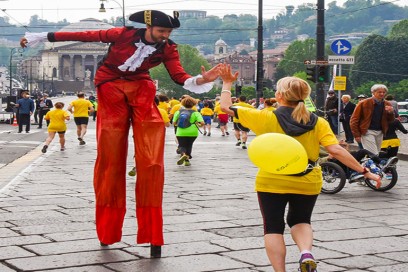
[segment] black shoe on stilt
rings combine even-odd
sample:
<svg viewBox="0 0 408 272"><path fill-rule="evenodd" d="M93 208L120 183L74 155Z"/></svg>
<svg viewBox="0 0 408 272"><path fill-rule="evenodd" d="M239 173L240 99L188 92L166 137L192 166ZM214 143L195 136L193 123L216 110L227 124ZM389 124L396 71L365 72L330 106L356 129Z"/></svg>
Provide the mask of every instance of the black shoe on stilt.
<svg viewBox="0 0 408 272"><path fill-rule="evenodd" d="M161 258L161 246L151 245L150 248L150 252L151 258Z"/></svg>

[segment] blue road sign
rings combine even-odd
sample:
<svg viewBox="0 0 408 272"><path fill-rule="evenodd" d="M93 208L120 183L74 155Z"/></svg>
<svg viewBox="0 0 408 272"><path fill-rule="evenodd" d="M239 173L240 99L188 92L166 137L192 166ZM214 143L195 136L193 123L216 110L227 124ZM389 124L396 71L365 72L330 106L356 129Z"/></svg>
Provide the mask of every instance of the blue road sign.
<svg viewBox="0 0 408 272"><path fill-rule="evenodd" d="M337 55L343 55L348 54L351 50L352 46L350 42L344 39L336 39L338 40L333 41L331 45L331 50Z"/></svg>

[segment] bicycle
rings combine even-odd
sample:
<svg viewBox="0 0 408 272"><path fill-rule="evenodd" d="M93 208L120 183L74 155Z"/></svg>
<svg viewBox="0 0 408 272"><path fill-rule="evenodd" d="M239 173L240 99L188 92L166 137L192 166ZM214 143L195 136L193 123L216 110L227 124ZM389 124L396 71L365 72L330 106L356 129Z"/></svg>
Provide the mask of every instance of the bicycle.
<svg viewBox="0 0 408 272"><path fill-rule="evenodd" d="M383 192L387 191L391 189L396 185L398 178L398 174L396 168L396 163L390 163L389 164L390 160L397 161L396 157L394 157L387 160L388 161L383 160L381 164L375 164L378 170L378 174L381 178L381 183L382 183L380 188L376 188L376 182L363 177L356 179L351 179L353 171L347 167L343 167L337 163L329 161L321 163L320 164L322 170L323 180L323 184L321 192L327 194L335 194L341 191L345 186L347 181L350 184L358 182L364 182L364 184L375 191L379 191ZM368 163L371 159L366 157L361 161L361 165L368 168Z"/></svg>

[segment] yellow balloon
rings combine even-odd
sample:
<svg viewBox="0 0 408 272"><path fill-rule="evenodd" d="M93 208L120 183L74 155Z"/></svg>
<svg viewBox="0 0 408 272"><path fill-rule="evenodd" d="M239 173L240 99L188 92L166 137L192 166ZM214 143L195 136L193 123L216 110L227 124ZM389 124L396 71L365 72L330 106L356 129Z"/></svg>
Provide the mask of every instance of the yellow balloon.
<svg viewBox="0 0 408 272"><path fill-rule="evenodd" d="M253 164L260 168L261 170L275 174L287 175L300 173L305 171L308 164L308 157L306 151L300 142L293 138L287 135L278 133L267 133L255 137L250 143L248 149L248 155Z"/></svg>

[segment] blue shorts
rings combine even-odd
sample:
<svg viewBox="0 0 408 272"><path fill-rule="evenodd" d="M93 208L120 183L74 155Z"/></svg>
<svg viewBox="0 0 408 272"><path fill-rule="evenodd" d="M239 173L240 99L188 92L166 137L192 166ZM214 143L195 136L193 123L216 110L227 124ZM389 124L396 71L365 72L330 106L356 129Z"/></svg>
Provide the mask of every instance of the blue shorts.
<svg viewBox="0 0 408 272"><path fill-rule="evenodd" d="M211 125L212 124L212 120L211 116L203 116L204 123L207 125Z"/></svg>

